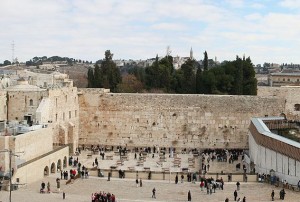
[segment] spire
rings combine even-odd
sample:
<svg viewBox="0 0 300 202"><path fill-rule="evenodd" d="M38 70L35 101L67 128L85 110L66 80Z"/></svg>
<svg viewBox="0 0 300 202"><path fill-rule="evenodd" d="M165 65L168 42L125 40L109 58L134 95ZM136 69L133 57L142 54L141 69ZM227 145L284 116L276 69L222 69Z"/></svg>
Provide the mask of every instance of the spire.
<svg viewBox="0 0 300 202"><path fill-rule="evenodd" d="M191 46L190 53L190 59L193 60L194 59L193 56L193 51Z"/></svg>

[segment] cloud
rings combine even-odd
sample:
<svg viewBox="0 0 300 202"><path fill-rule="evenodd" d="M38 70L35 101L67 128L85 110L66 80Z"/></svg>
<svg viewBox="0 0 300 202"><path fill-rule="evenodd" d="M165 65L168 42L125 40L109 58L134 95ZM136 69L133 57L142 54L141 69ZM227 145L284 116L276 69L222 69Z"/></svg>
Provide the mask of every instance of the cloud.
<svg viewBox="0 0 300 202"><path fill-rule="evenodd" d="M181 31L187 28L185 27L187 26L181 25L183 24L171 23L157 23L159 24L155 24L151 26L152 29L157 30L175 31Z"/></svg>
<svg viewBox="0 0 300 202"><path fill-rule="evenodd" d="M298 38L300 31L298 24L300 17L297 13L292 13L282 7L292 8L300 6L299 1L286 0L270 6L270 2L260 1L225 0L217 1L191 0L149 0L145 1L135 0L124 1L120 0L101 1L93 0L45 0L41 1L31 0L1 0L0 15L0 22L2 29L0 33L0 62L11 57L11 42L15 40L15 55L23 62L35 56L48 55L46 56L58 55L93 61L103 58L105 50L110 49L114 54L114 58L121 58L144 59L153 57L157 54L165 54L166 48L170 44L173 54L185 56L189 54L190 47L192 46L197 59L202 59L204 50L207 50L212 57L217 56L220 60L234 58L236 54L243 55L251 55L255 63L262 63L264 57L268 59L277 60L280 50L291 51L284 54L288 61L293 59L295 63L300 63L300 57L296 54L300 45ZM272 50L276 50L273 55Z"/></svg>
<svg viewBox="0 0 300 202"><path fill-rule="evenodd" d="M300 7L300 1L298 0L284 0L280 2L279 1L279 5L283 7L285 7L291 9L299 9Z"/></svg>

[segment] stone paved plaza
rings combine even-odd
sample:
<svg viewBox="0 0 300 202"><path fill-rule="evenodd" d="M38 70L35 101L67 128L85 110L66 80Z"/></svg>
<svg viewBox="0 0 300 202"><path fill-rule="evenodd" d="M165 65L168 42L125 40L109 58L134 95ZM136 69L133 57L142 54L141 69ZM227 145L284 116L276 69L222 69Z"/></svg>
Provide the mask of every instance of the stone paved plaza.
<svg viewBox="0 0 300 202"><path fill-rule="evenodd" d="M76 202L91 202L91 193L99 191L103 191L112 193L116 195L118 201L138 201L142 202L151 201L156 201L160 202L165 201L187 201L187 193L189 189L192 194L192 201L224 201L226 197L229 197L230 201L233 201L233 193L236 187L234 182L225 182L225 186L223 191L217 189L216 192L211 195L207 195L205 191L202 192L199 187L199 183L195 184L187 182L176 184L172 180L171 182L165 181L143 180L143 187L136 187L134 179L126 179L112 178L110 182L105 178L90 177L89 179L78 179L72 184L66 186L63 180L60 194L54 187L55 185L55 178L59 176L56 174L45 178L44 182L50 182L53 193L47 194L39 194L40 182L38 182L24 186L15 191L12 192L12 201L19 202L23 201L26 202L51 202L55 201ZM280 189L267 184L248 182L250 183L241 183L241 189L238 193L239 198L240 197L246 196L247 202L262 201L270 201L270 194L272 189L274 189L276 201L279 201L279 193ZM286 201L294 202L299 201L300 192L293 192L289 190L286 190ZM9 196L9 192L3 190L0 194L0 201L7 202ZM151 199L151 190L155 187L157 191L157 199ZM66 192L66 199L62 200L62 191Z"/></svg>
<svg viewBox="0 0 300 202"><path fill-rule="evenodd" d="M89 179L77 179L74 183L66 185L66 180L61 180L61 189L59 193L56 187L55 179L60 177L60 172L43 178L45 183L50 182L52 194L40 194L39 191L41 185L41 181L35 183L23 185L17 190L12 192L12 201L37 202L67 201L74 202L87 202L91 201L91 193L102 191L112 193L116 195L118 201L138 201L136 202L156 201L160 202L165 201L187 201L187 193L190 189L192 196L192 201L224 201L227 196L233 202L233 193L236 188L235 182L225 182L224 190L217 189L212 195L207 195L206 191L200 191L199 182L195 184L186 181L186 174L184 183L180 183L180 175L179 178L179 183L176 185L173 178L169 181L168 177L164 180L149 180L143 179L143 187L136 187L135 179L129 179L111 178L111 181L107 181L107 176L101 178L94 176L90 176ZM252 182L245 183L241 181L241 189L238 193L238 197L242 198L246 195L247 202L262 201L271 201L270 195L273 188L275 191L275 197L278 202L280 189L267 184ZM115 164L119 157L115 155L112 160L100 160L99 155L92 155L92 157L87 157L88 152L84 152L78 157L81 164L91 168L93 159L98 157L100 169L106 169ZM235 169L235 164L242 161L238 160L233 165L226 162L211 162L211 172L219 172L222 170L225 172L237 172ZM158 155L153 159L150 154L146 159L144 166L150 166L151 170L156 170L160 169L155 163L158 159ZM299 200L300 192L294 192L286 189L286 201L294 202ZM119 168L124 169L130 165L135 166L136 162L134 158L134 153L129 153L129 160ZM0 201L4 202L9 201L9 192L3 190L0 194ZM180 154L183 166L186 166L187 160L191 154ZM157 199L151 199L152 191L155 186ZM165 166L170 166L172 159L167 156ZM66 199L62 200L62 192L66 192ZM143 167L136 166L137 170L142 170ZM179 168L172 168L171 170L176 172ZM68 170L73 168L69 166ZM199 165L195 167L198 169Z"/></svg>

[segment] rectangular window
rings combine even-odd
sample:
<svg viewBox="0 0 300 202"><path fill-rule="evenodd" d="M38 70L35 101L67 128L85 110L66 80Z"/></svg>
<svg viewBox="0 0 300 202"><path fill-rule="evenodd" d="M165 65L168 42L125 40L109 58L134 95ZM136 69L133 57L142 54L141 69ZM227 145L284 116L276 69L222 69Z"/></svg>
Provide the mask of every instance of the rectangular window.
<svg viewBox="0 0 300 202"><path fill-rule="evenodd" d="M65 113L63 113L63 120L65 120Z"/></svg>
<svg viewBox="0 0 300 202"><path fill-rule="evenodd" d="M77 117L77 110L75 110L75 117Z"/></svg>
<svg viewBox="0 0 300 202"><path fill-rule="evenodd" d="M58 115L56 113L55 117L56 115L56 123L58 119Z"/></svg>
<svg viewBox="0 0 300 202"><path fill-rule="evenodd" d="M0 132L3 132L5 128L5 122L4 121L0 121Z"/></svg>
<svg viewBox="0 0 300 202"><path fill-rule="evenodd" d="M69 111L69 119L71 119L71 111Z"/></svg>

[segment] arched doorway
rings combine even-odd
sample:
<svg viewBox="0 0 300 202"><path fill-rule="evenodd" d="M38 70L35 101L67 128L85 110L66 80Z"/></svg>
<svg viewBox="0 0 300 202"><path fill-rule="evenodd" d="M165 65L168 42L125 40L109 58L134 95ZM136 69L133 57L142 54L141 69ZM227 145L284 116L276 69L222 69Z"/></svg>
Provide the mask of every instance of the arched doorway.
<svg viewBox="0 0 300 202"><path fill-rule="evenodd" d="M49 167L47 165L44 169L44 176L48 176L49 174Z"/></svg>
<svg viewBox="0 0 300 202"><path fill-rule="evenodd" d="M67 157L65 155L63 162L63 168L66 168L67 166Z"/></svg>
<svg viewBox="0 0 300 202"><path fill-rule="evenodd" d="M55 173L56 171L55 163L52 163L51 166L51 173Z"/></svg>
<svg viewBox="0 0 300 202"><path fill-rule="evenodd" d="M57 163L57 171L62 170L61 161L61 159L59 159Z"/></svg>

